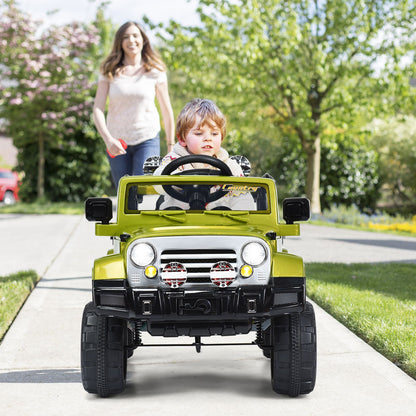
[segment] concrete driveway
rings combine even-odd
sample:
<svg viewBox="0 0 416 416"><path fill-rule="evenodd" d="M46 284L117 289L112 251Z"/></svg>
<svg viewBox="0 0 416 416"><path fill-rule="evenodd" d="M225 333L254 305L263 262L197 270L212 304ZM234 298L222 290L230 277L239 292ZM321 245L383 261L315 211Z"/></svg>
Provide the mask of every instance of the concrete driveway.
<svg viewBox="0 0 416 416"><path fill-rule="evenodd" d="M416 408L416 382L350 332L316 305L318 344L318 371L316 388L311 394L294 399L273 394L270 384L270 363L256 346L222 347L203 347L200 355L191 347L159 347L138 349L129 361L128 386L124 393L108 399L101 399L84 391L80 379L79 352L81 316L84 304L90 300L90 276L93 259L104 254L110 246L109 238L94 236L94 224L88 223L80 216L30 216L0 215L0 246L2 274L26 268L35 268L43 277L29 298L0 346L0 412L4 415L33 416L42 415L79 416L95 414L118 415L152 415L156 414L183 415L194 413L201 415L364 415L413 415ZM415 261L414 239L385 237L379 234L343 231L319 227L302 224L303 237L287 241L287 246L295 253L316 261L341 261L335 254L342 248L343 253L355 253L351 261L378 255L378 251L386 249L394 261ZM253 336L239 336L242 342L252 341ZM171 342L172 340L153 338L151 342ZM379 261L389 261L385 253ZM204 342L224 341L220 338ZM361 240L357 247L352 241ZM317 256L320 249L322 257Z"/></svg>

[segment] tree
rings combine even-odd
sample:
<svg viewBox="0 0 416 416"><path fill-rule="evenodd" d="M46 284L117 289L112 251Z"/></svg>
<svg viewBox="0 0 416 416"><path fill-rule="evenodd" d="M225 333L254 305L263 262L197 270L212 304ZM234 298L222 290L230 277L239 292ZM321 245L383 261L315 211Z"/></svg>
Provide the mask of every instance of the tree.
<svg viewBox="0 0 416 416"><path fill-rule="evenodd" d="M201 26L186 27L172 21L162 36L168 46L164 56L170 68L181 72L187 80L186 88L196 95L207 95L217 99L235 119L256 118L272 123L285 136L296 137L307 157L306 192L311 201L312 212L321 212L320 193L321 142L328 126L346 129L355 118L364 114L370 120L374 115L398 110L400 103L387 95L391 79L398 88L409 90L408 81L410 73L402 58L414 47L414 26L415 2L404 0L292 0L288 1L276 0L200 0L198 11L201 21Z"/></svg>
<svg viewBox="0 0 416 416"><path fill-rule="evenodd" d="M414 116L399 117L383 120L375 120L368 126L372 134L372 138L371 142L378 151L380 156L381 176L384 186L384 201L382 201L387 208L394 208L395 212L400 208L404 207L409 209L410 213L414 214L414 209L416 205L416 119Z"/></svg>
<svg viewBox="0 0 416 416"><path fill-rule="evenodd" d="M15 146L19 149L18 160L18 168L25 172L21 192L22 199L47 198L54 200L59 199L62 194L60 190L54 189L54 177L65 176L69 166L78 171L78 182L84 185L85 191L101 189L105 186L107 181L103 165L105 154L102 143L89 130L92 102L92 75L96 70L91 59L93 48L98 42L97 30L92 26L86 26L78 23L62 26L54 26L41 31L41 22L34 22L30 16L19 10L14 0L4 0L0 5L0 52L3 60L0 69L2 82L0 86L1 97L0 104L0 115L5 121L6 133L13 138ZM53 163L61 156L71 157L97 154L104 155L100 158L95 156L86 161L88 168L77 166L76 161L72 159L62 163L58 166ZM82 193L70 193L69 199L78 200L84 197ZM70 188L64 178L60 183ZM45 172L49 172L53 176L45 177ZM71 153L71 147L79 150ZM96 171L97 175L91 174L91 170ZM82 176L89 170L89 176Z"/></svg>
<svg viewBox="0 0 416 416"><path fill-rule="evenodd" d="M362 212L374 212L379 197L380 179L377 153L368 142L368 132L362 131L349 136L339 133L335 134L332 141L324 140L321 147L322 160L320 174L321 187L320 192L322 210L335 205L357 206ZM307 160L303 157L300 143L292 137L279 142L263 136L243 138L239 144L240 150L245 154L250 154L257 163L252 165L254 173L260 175L267 172L275 178L279 197L281 199L295 195L301 195L305 189L306 169ZM259 145L253 148L251 144L255 140ZM260 170L257 162L262 166ZM267 153L263 150L267 148Z"/></svg>

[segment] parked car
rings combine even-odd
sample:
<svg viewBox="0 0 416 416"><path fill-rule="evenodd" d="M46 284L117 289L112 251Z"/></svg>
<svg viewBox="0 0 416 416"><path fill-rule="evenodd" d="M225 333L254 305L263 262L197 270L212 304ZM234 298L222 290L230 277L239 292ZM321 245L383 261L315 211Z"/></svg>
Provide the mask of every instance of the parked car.
<svg viewBox="0 0 416 416"><path fill-rule="evenodd" d="M10 170L11 169L0 168L0 202L6 205L12 205L18 200L19 180L17 173Z"/></svg>
<svg viewBox="0 0 416 416"><path fill-rule="evenodd" d="M102 257L95 260L92 273L92 301L85 306L81 326L81 369L83 385L86 391L104 397L122 392L126 385L127 360L135 350L145 346L140 334L145 331L154 337L191 337L197 352L212 345L201 340L216 335L227 337L254 332L255 338L251 345L259 347L270 364L272 389L277 393L292 396L309 393L314 389L316 373L316 327L313 307L306 299L306 283L303 259L290 253L283 246L283 237L300 235L300 226L295 222L308 220L310 215L309 201L305 198L288 198L283 201L283 222L279 219L278 202L275 181L270 177L233 177L227 165L217 159L199 154L179 158L168 164L160 176L125 176L120 181L118 189L117 218L112 222L113 211L111 198L88 198L85 205L86 219L96 222L95 235L111 237L114 248ZM189 163L210 164L214 168L187 170L180 175L171 174L177 167Z"/></svg>

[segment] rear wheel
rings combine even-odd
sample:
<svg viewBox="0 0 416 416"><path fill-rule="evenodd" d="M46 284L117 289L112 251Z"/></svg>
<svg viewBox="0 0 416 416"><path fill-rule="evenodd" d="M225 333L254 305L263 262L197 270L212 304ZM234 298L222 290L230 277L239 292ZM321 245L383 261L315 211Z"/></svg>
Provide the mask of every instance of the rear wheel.
<svg viewBox="0 0 416 416"><path fill-rule="evenodd" d="M91 301L85 306L82 320L81 339L81 370L83 386L86 391L104 397L122 392L125 388L126 382L127 356L126 349L127 330L125 321L121 319L97 315L95 307Z"/></svg>
<svg viewBox="0 0 416 416"><path fill-rule="evenodd" d="M304 311L300 313L294 313L274 318L271 325L271 339L272 343L271 354L271 369L272 387L275 392L295 397L301 394L308 394L314 389L316 376L316 327L313 306L307 301Z"/></svg>

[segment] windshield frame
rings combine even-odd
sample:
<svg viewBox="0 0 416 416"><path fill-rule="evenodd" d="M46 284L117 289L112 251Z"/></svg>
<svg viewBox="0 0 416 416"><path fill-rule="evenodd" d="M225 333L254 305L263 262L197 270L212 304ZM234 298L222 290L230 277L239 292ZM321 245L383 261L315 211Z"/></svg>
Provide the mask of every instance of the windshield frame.
<svg viewBox="0 0 416 416"><path fill-rule="evenodd" d="M162 195L170 199L170 202L174 201L179 202L168 208L170 212L181 211L190 214L194 214L214 210L231 213L245 212L270 214L272 209L271 204L270 185L261 181L255 181L260 178L237 177L182 175L168 175L164 176L129 177L129 181L125 184L123 206L125 215L137 215L143 212L158 212L162 211L166 212L166 206L158 209L141 209L140 204L140 198L138 209L133 208L128 202L130 189L139 188L142 195L154 195L156 199ZM207 209L190 209L188 203L176 200L167 194L163 188L164 185L174 186L175 184L184 186L195 185L207 185L218 186L226 192L225 196L220 196L217 201L213 201L206 204ZM267 207L266 209L259 209L259 205L255 201L258 196L260 189L264 189L265 200ZM224 203L228 202L229 208L220 209ZM246 198L246 195L253 195L253 200ZM240 200L232 198L237 198L242 196ZM178 209L173 209L176 204ZM242 203L246 205L238 205Z"/></svg>

